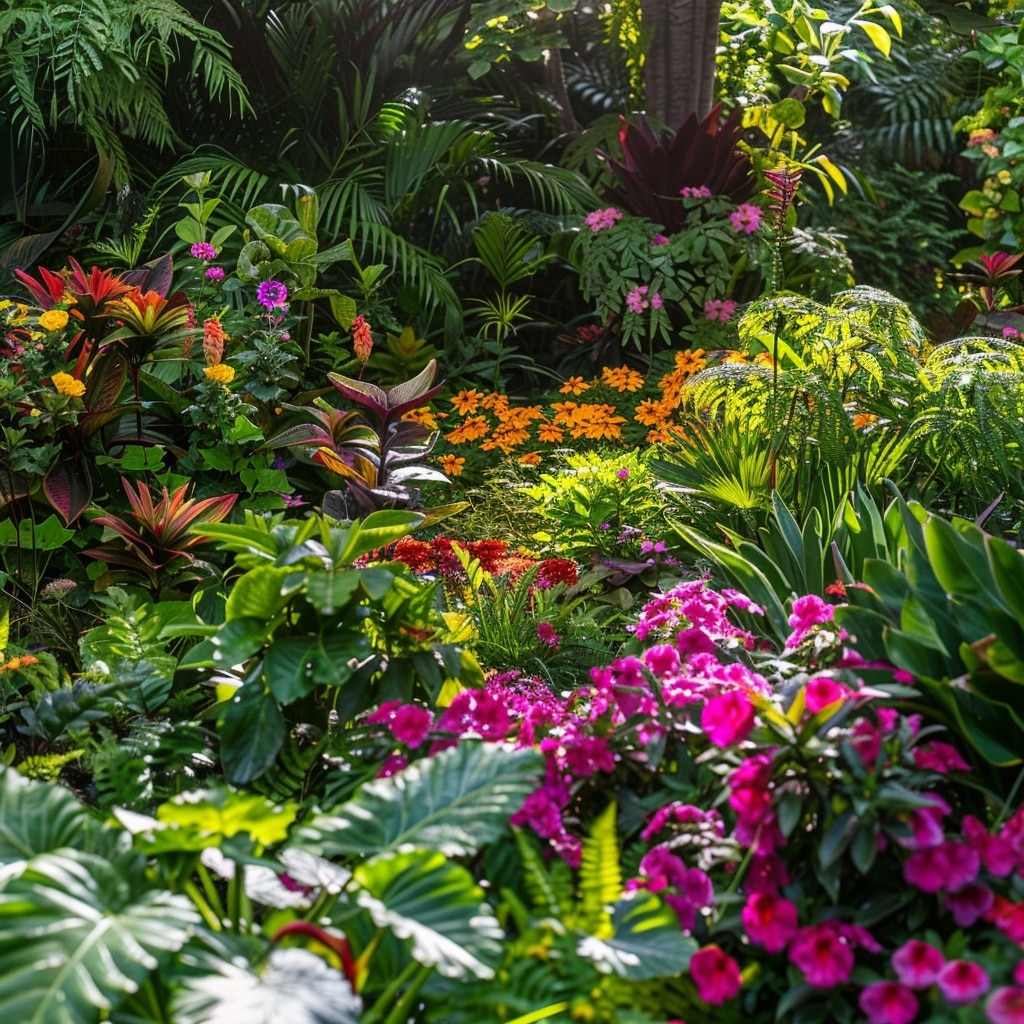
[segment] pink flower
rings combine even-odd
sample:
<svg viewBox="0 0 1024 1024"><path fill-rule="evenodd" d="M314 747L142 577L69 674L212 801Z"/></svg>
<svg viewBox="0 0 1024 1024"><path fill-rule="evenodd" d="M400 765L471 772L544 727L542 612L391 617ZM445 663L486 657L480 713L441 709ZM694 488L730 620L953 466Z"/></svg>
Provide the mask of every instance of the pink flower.
<svg viewBox="0 0 1024 1024"><path fill-rule="evenodd" d="M223 280L225 276L225 272L222 267L212 266L205 270L205 276L208 280L215 281Z"/></svg>
<svg viewBox="0 0 1024 1024"><path fill-rule="evenodd" d="M708 320L725 322L729 320L737 308L737 302L732 299L711 299L705 302L704 309L704 315Z"/></svg>
<svg viewBox="0 0 1024 1024"><path fill-rule="evenodd" d="M945 965L945 958L940 950L926 942L914 939L907 942L893 953L891 963L901 984L916 989L927 988L935 983L939 973Z"/></svg>
<svg viewBox="0 0 1024 1024"><path fill-rule="evenodd" d="M1024 986L1024 958L1015 966L1013 977L1014 982L1019 985Z"/></svg>
<svg viewBox="0 0 1024 1024"><path fill-rule="evenodd" d="M503 740L512 724L505 706L484 690L467 689L456 696L437 723L440 729L463 735L473 733L486 740L494 742Z"/></svg>
<svg viewBox="0 0 1024 1024"><path fill-rule="evenodd" d="M741 915L744 928L751 941L764 946L768 953L780 952L798 932L798 911L796 905L787 899L770 892L754 892L748 898Z"/></svg>
<svg viewBox="0 0 1024 1024"><path fill-rule="evenodd" d="M670 239L666 236L662 234L655 234L651 239L650 244L653 246L662 246L670 244Z"/></svg>
<svg viewBox="0 0 1024 1024"><path fill-rule="evenodd" d="M748 234L754 233L761 226L762 212L759 207L748 203L744 203L739 205L735 211L729 215L729 220L734 230Z"/></svg>
<svg viewBox="0 0 1024 1024"><path fill-rule="evenodd" d="M969 927L987 913L994 903L994 894L991 889L976 883L971 883L947 897L944 903L944 908L951 911L957 925L964 928Z"/></svg>
<svg viewBox="0 0 1024 1024"><path fill-rule="evenodd" d="M848 981L854 966L854 953L848 942L844 941L838 930L833 924L827 922L802 928L790 944L788 959L803 972L806 981L811 987L827 989Z"/></svg>
<svg viewBox="0 0 1024 1024"><path fill-rule="evenodd" d="M710 198L713 194L708 186L704 185L698 187L686 186L680 189L679 194L685 198Z"/></svg>
<svg viewBox="0 0 1024 1024"><path fill-rule="evenodd" d="M936 983L945 998L955 1005L963 1005L973 1002L987 992L990 986L990 980L984 969L977 964L966 960L954 960L947 963L937 976Z"/></svg>
<svg viewBox="0 0 1024 1024"><path fill-rule="evenodd" d="M540 622L537 628L537 637L543 643L554 648L556 651L560 649L561 638L557 633L553 625L547 622Z"/></svg>
<svg viewBox="0 0 1024 1024"><path fill-rule="evenodd" d="M786 865L782 858L773 853L755 853L751 859L749 867L743 881L744 890L749 893L768 892L774 892L779 888L789 884L790 880Z"/></svg>
<svg viewBox="0 0 1024 1024"><path fill-rule="evenodd" d="M869 1024L910 1024L918 1012L919 1006L917 998L911 990L903 985L892 981L881 981L870 985L861 991L858 1002L861 1009L868 1017Z"/></svg>
<svg viewBox="0 0 1024 1024"><path fill-rule="evenodd" d="M662 309L664 306L664 301L659 292L655 292L651 294L650 301L652 309Z"/></svg>
<svg viewBox="0 0 1024 1024"><path fill-rule="evenodd" d="M939 845L922 849L913 854L904 865L903 873L906 881L924 892L933 893L944 889L949 892L956 892L974 880L980 868L980 858L977 852L964 844L951 840Z"/></svg>
<svg viewBox="0 0 1024 1024"><path fill-rule="evenodd" d="M740 690L732 690L710 698L702 709L701 718L701 726L712 743L723 748L733 745L745 739L754 726L754 709L748 697Z"/></svg>
<svg viewBox="0 0 1024 1024"><path fill-rule="evenodd" d="M735 997L740 991L742 983L740 968L736 961L725 953L716 945L708 945L693 954L690 964L690 972L696 986L698 996L704 1001L713 1005L719 1005Z"/></svg>
<svg viewBox="0 0 1024 1024"><path fill-rule="evenodd" d="M815 595L808 595L795 599L792 612L788 619L788 623L793 630L786 642L786 649L792 649L799 645L815 626L831 620L834 613L834 607Z"/></svg>
<svg viewBox="0 0 1024 1024"><path fill-rule="evenodd" d="M635 314L639 314L649 307L650 303L646 297L649 290L648 286L638 286L627 294L625 301L629 310Z"/></svg>
<svg viewBox="0 0 1024 1024"><path fill-rule="evenodd" d="M213 245L207 242L197 242L191 246L190 251L191 255L195 258L204 261L211 261L216 258L216 251Z"/></svg>
<svg viewBox="0 0 1024 1024"><path fill-rule="evenodd" d="M852 691L849 687L826 677L815 677L808 681L805 692L806 706L808 712L813 715L838 702L844 700L851 695Z"/></svg>
<svg viewBox="0 0 1024 1024"><path fill-rule="evenodd" d="M396 740L414 749L422 743L430 729L432 724L432 716L428 710L417 705L407 704L397 709L390 723L391 730Z"/></svg>
<svg viewBox="0 0 1024 1024"><path fill-rule="evenodd" d="M939 741L934 741L924 746L914 748L913 753L914 762L918 767L932 770L946 775L949 771L971 771L970 766L953 746Z"/></svg>
<svg viewBox="0 0 1024 1024"><path fill-rule="evenodd" d="M406 759L397 754L391 754L385 761L377 773L376 778L389 778L406 767L408 763Z"/></svg>
<svg viewBox="0 0 1024 1024"><path fill-rule="evenodd" d="M621 211L613 207L594 211L586 216L585 222L592 232L597 232L601 230L613 227L616 222L622 219L623 215Z"/></svg>
<svg viewBox="0 0 1024 1024"><path fill-rule="evenodd" d="M1004 987L995 991L988 1001L986 1007L986 1015L993 1024L1024 1024L1024 988L1014 987ZM1024 967L1024 960L1017 968Z"/></svg>
<svg viewBox="0 0 1024 1024"><path fill-rule="evenodd" d="M998 835L991 835L982 823L976 818L967 814L962 821L963 835L968 844L979 853L982 863L988 872L997 877L1005 877L1013 871L1018 861L1018 855L1008 835L1002 832Z"/></svg>

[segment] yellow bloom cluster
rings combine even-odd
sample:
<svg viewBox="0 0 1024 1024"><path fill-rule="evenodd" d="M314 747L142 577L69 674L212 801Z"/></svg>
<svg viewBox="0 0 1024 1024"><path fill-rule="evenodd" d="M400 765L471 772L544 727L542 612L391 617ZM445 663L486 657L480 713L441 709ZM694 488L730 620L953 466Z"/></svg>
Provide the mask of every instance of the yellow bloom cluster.
<svg viewBox="0 0 1024 1024"><path fill-rule="evenodd" d="M59 309L50 309L39 315L38 320L39 326L48 331L58 331L63 329L67 324L69 320L69 315L67 311Z"/></svg>
<svg viewBox="0 0 1024 1024"><path fill-rule="evenodd" d="M71 374L62 371L53 374L51 379L54 388L58 393L72 397L81 397L86 392L86 386L84 382L75 378Z"/></svg>
<svg viewBox="0 0 1024 1024"><path fill-rule="evenodd" d="M235 376L235 369L230 365L223 363L216 363L205 368L204 373L208 380L226 385L231 383Z"/></svg>

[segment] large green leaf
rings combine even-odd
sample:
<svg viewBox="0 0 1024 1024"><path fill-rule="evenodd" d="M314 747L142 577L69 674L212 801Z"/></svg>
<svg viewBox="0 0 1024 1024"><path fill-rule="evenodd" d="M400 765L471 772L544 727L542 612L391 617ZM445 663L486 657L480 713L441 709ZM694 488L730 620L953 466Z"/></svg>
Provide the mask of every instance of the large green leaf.
<svg viewBox="0 0 1024 1024"><path fill-rule="evenodd" d="M134 898L121 869L99 857L67 849L34 857L19 875L8 880L0 891L0 1020L21 1024L91 1024L107 1018L106 1012L136 990L148 974L160 968L187 940L200 919L189 899L162 891L151 891Z"/></svg>
<svg viewBox="0 0 1024 1024"><path fill-rule="evenodd" d="M272 694L264 692L258 684L249 683L239 688L224 712L220 721L221 757L226 777L232 783L241 784L249 782L266 772L275 760L287 734L287 727L277 702Z"/></svg>
<svg viewBox="0 0 1024 1024"><path fill-rule="evenodd" d="M580 941L578 948L579 955L594 961L597 969L605 973L614 973L635 980L674 976L688 969L690 958L699 946L692 937L683 934L674 911L653 894L648 893L621 900L615 905L612 918L613 937L606 940L591 936Z"/></svg>
<svg viewBox="0 0 1024 1024"><path fill-rule="evenodd" d="M186 979L171 1003L175 1024L339 1024L357 1024L363 1007L345 977L314 954L302 949L276 949L271 952L265 967L258 973L248 966L246 956L231 956L227 949L219 957L204 953L198 956L198 966L207 968L207 973Z"/></svg>
<svg viewBox="0 0 1024 1024"><path fill-rule="evenodd" d="M436 966L441 975L452 977L471 975L486 979L494 976L493 965L501 956L503 931L489 906L483 902L483 893L465 867L448 861L441 852L426 850L408 850L404 852L384 854L358 866L353 873L354 880L362 889L356 893L356 901L367 910L377 926L390 929L401 939L410 939L412 957L424 965Z"/></svg>
<svg viewBox="0 0 1024 1024"><path fill-rule="evenodd" d="M531 751L510 752L494 744L463 742L457 747L417 763L390 778L367 783L354 798L329 815L319 815L300 831L300 843L320 851L324 856L371 855L411 845L433 848L453 856L470 855L508 832L508 821L535 785L534 777L542 770L542 758Z"/></svg>
<svg viewBox="0 0 1024 1024"><path fill-rule="evenodd" d="M78 800L67 790L59 786L32 782L24 778L13 769L0 766L0 864L18 861L72 844L89 822L89 817Z"/></svg>

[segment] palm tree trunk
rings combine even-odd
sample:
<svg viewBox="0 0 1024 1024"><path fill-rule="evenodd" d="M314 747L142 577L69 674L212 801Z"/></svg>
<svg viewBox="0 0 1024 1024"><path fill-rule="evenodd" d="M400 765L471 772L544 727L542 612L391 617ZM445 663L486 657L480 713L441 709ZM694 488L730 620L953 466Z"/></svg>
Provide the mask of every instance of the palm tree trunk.
<svg viewBox="0 0 1024 1024"><path fill-rule="evenodd" d="M641 16L644 35L647 41L644 69L645 83L645 108L648 114L675 130L692 111L701 120L714 104L715 54L719 36L719 19L721 0L641 0Z"/></svg>

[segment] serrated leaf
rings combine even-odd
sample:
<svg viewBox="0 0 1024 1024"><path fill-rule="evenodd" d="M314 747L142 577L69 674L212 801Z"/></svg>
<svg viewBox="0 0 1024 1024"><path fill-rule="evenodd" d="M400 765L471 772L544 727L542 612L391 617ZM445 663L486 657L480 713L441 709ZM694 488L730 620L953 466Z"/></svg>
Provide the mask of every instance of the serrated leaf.
<svg viewBox="0 0 1024 1024"><path fill-rule="evenodd" d="M470 855L508 832L508 820L535 786L535 775L542 770L542 759L532 751L508 751L495 744L463 742L459 746L417 763L390 778L367 783L352 800L328 815L318 815L299 832L300 843L327 856L370 855L413 845L434 848L452 856Z"/></svg>

